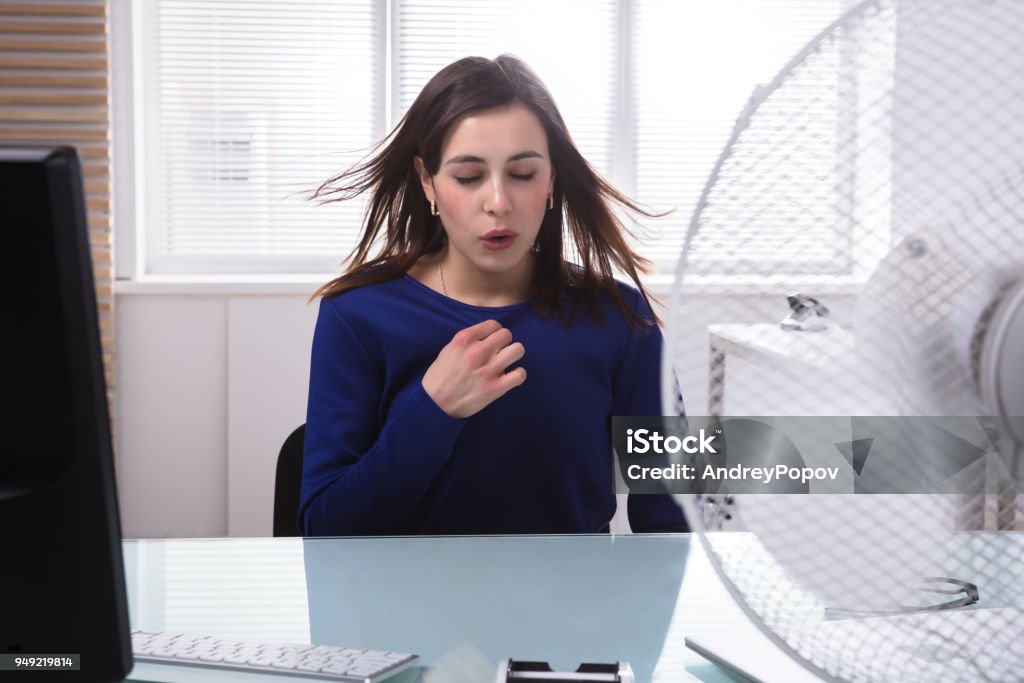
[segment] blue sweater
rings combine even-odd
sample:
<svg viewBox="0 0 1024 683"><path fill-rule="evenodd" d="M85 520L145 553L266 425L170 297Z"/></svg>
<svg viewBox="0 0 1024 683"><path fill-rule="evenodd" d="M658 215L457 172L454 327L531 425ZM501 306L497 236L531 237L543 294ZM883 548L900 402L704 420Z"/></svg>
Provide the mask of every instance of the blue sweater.
<svg viewBox="0 0 1024 683"><path fill-rule="evenodd" d="M610 422L611 415L661 415L659 387L662 337L658 328L636 334L606 296L601 303L606 313L602 327L585 311L570 329L564 329L564 317L540 317L532 302L499 307L475 307L448 298L407 276L383 283L361 287L321 301L313 342L299 521L305 535L576 533L605 531L615 509ZM498 320L525 348L526 381L466 420L451 418L438 407L421 386L422 375L457 331L488 319ZM667 495L629 495L629 521L634 531L686 531L680 510ZM637 290L621 285L627 300L646 312Z"/></svg>

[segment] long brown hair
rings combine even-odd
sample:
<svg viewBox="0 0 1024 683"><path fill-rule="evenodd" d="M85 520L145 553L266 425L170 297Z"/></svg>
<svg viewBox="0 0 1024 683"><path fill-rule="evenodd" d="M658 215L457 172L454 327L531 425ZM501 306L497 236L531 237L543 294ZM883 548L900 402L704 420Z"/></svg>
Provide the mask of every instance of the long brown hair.
<svg viewBox="0 0 1024 683"><path fill-rule="evenodd" d="M404 275L421 257L440 251L447 241L439 220L432 215L413 161L419 155L431 177L440 170L442 140L451 127L468 114L519 103L536 115L546 132L555 181L554 194L555 210L546 211L539 233L532 286L538 311L545 315L557 312L567 287L573 288L597 320L603 320L598 293L606 292L630 324L641 329L647 324L625 300L613 278L613 265L629 275L653 314L650 297L638 274L651 271L651 262L631 249L625 237L630 233L609 207L612 201L638 214L653 217L663 215L646 211L617 190L588 164L575 146L551 95L536 74L523 62L510 54L492 60L480 57L465 57L440 70L426 85L393 131L373 149L369 159L324 182L311 197L326 202L348 200L370 190L364 230L343 274L319 288L312 298L335 295L361 286L384 282ZM566 262L563 241L563 215L580 259L578 267ZM378 242L380 250L370 256Z"/></svg>

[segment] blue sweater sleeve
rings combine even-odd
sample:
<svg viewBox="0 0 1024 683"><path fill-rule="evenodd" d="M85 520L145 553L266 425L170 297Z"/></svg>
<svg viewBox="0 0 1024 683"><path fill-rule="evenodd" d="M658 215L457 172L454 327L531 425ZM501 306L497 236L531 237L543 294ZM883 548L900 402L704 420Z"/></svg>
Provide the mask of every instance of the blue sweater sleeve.
<svg viewBox="0 0 1024 683"><path fill-rule="evenodd" d="M640 311L653 323L649 329L642 331L631 330L625 353L617 371L614 382L613 415L626 416L653 416L662 414L660 388L663 336L637 291L629 290L636 298L636 310ZM668 493L660 494L632 494L628 496L627 511L631 529L635 532L685 532L689 529L682 511Z"/></svg>
<svg viewBox="0 0 1024 683"><path fill-rule="evenodd" d="M434 477L447 461L464 423L445 414L426 393L421 384L395 401L383 419L379 417L384 375L332 298L322 300L312 346L299 525L306 536L392 534L405 527L410 514L422 498Z"/></svg>

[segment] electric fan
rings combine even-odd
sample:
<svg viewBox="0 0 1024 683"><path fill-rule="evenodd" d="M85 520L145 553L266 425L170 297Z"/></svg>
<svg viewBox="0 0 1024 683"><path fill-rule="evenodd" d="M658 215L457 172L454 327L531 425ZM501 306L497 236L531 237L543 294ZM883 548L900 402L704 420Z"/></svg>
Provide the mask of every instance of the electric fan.
<svg viewBox="0 0 1024 683"><path fill-rule="evenodd" d="M772 435L760 455L770 461L784 441L810 465L835 461L840 481L808 483L801 495L762 494L724 484L677 496L723 582L758 627L785 651L827 681L1024 681L1024 540L1021 489L1024 475L1024 208L1024 3L1001 0L871 0L852 8L805 47L768 86L758 88L740 117L692 215L670 302L663 379L665 413L724 427L725 445L735 444L729 425L759 423ZM794 313L782 325L788 295Z"/></svg>

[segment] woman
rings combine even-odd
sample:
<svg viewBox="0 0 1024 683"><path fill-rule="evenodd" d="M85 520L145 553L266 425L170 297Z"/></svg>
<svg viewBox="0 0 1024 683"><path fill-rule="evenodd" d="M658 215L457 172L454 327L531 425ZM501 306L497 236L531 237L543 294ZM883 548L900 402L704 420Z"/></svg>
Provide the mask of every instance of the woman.
<svg viewBox="0 0 1024 683"><path fill-rule="evenodd" d="M394 131L368 161L327 182L316 192L318 197L340 201L370 190L366 227L345 273L317 291L322 297L313 345L300 518L305 535L557 533L606 531L615 509L610 416L659 414L660 333L637 271L648 263L629 248L608 201L641 211L591 170L575 147L549 93L525 63L506 55L493 60L467 57L448 66L430 80ZM636 531L686 530L680 511L666 495L630 496L629 521ZM563 215L580 264L566 263L563 242ZM615 282L613 264L629 275L637 289Z"/></svg>

